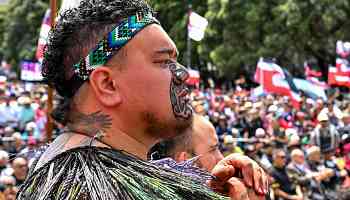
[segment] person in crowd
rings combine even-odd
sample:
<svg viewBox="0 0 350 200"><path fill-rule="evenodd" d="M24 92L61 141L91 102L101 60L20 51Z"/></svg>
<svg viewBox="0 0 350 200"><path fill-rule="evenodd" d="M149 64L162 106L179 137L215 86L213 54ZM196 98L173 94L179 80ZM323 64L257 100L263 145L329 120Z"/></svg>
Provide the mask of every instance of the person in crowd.
<svg viewBox="0 0 350 200"><path fill-rule="evenodd" d="M329 122L329 118L327 114L325 113L320 113L317 118L319 124L314 130L314 131L311 136L311 144L314 145L321 147L321 151L324 151L328 149L337 149L340 141L340 137L338 132L334 125L333 125Z"/></svg>
<svg viewBox="0 0 350 200"><path fill-rule="evenodd" d="M216 129L216 132L219 137L221 137L225 134L227 134L231 132L231 127L228 126L227 116L224 114L222 114L219 116L218 125ZM214 128L215 130L215 127Z"/></svg>
<svg viewBox="0 0 350 200"><path fill-rule="evenodd" d="M12 162L12 164L13 174L12 174L15 179L15 185L18 187L22 185L27 177L28 171L29 168L27 159L24 157L16 157Z"/></svg>
<svg viewBox="0 0 350 200"><path fill-rule="evenodd" d="M2 124L6 126L9 126L13 128L17 127L18 122L19 118L19 112L17 106L13 105L11 101L11 97L10 97L4 96L6 97L1 97L3 98L5 103L4 104L0 106L0 124Z"/></svg>
<svg viewBox="0 0 350 200"><path fill-rule="evenodd" d="M9 155L7 151L1 150L0 151L0 175L4 173L2 172L5 171L9 166Z"/></svg>
<svg viewBox="0 0 350 200"><path fill-rule="evenodd" d="M248 128L247 126L248 135L246 135L246 138L251 138L255 137L256 130L260 128L263 128L263 122L259 115L259 110L256 109L258 108L251 108L248 112L248 119L247 117Z"/></svg>
<svg viewBox="0 0 350 200"><path fill-rule="evenodd" d="M243 150L238 146L237 145L237 141L234 141L234 139L232 135L225 135L223 141L223 153L224 157L225 157L233 153L235 153L244 154Z"/></svg>
<svg viewBox="0 0 350 200"><path fill-rule="evenodd" d="M287 169L287 173L290 180L300 186L301 186L304 196L307 196L311 187L311 182L314 176L314 175L309 168L309 167L305 161L305 157L303 151L299 149L295 149L291 151L291 162L288 164Z"/></svg>
<svg viewBox="0 0 350 200"><path fill-rule="evenodd" d="M310 173L313 178L310 183L310 192L308 195L310 200L311 199L322 200L326 198L325 196L326 194L325 187L326 189L325 181L334 176L334 172L332 169L326 168L321 158L321 152L319 147L315 146L311 146L307 151L307 163L310 169L311 173Z"/></svg>
<svg viewBox="0 0 350 200"><path fill-rule="evenodd" d="M343 123L342 127L339 128L338 131L341 136L348 134L346 135L350 136L350 112L343 112L342 125Z"/></svg>
<svg viewBox="0 0 350 200"><path fill-rule="evenodd" d="M273 165L273 155L274 143L273 141L269 141L271 142L264 143L264 148L261 149L262 154L260 162L263 168L270 172Z"/></svg>
<svg viewBox="0 0 350 200"><path fill-rule="evenodd" d="M275 197L276 200L302 200L303 196L300 187L293 182L289 177L287 173L286 166L286 153L281 149L276 149L273 154L273 160L274 158L273 164L272 173L271 173L273 180L271 187L273 188Z"/></svg>
<svg viewBox="0 0 350 200"><path fill-rule="evenodd" d="M325 107L321 110L320 114L323 115L325 114L329 116L329 121L332 125L338 127L336 126L340 125L342 117L342 112L334 103L330 101L330 102L325 103Z"/></svg>
<svg viewBox="0 0 350 200"><path fill-rule="evenodd" d="M219 149L219 144L218 137L216 133L213 125L207 120L203 116L195 115L193 120L193 124L191 129L187 130L184 134L170 140L166 140L154 146L149 154L160 153L159 159L171 157L178 162L183 162L194 157L198 156L196 163L199 167L206 170L210 172L218 162L224 158L222 154Z"/></svg>
<svg viewBox="0 0 350 200"><path fill-rule="evenodd" d="M37 141L34 136L29 136L28 138L26 147L19 152L19 155L24 156L26 157L29 162L32 162L34 158L35 159L37 152Z"/></svg>
<svg viewBox="0 0 350 200"><path fill-rule="evenodd" d="M201 184L191 176L186 176L174 168L168 168L146 161L149 149L160 141L177 136L192 126L193 113L189 101L189 91L185 84L189 75L186 69L176 61L178 53L175 45L154 17L151 9L143 0L131 1L122 0L114 1L101 0L95 1L83 0L78 7L65 11L60 17L55 26L51 31L43 63L44 78L65 98L64 104L56 108L55 119L66 126L66 130L48 148L31 168L30 175L19 191L16 199L49 199L55 197L66 199L217 199L246 199L253 194L256 199L263 199L267 191L267 177L263 170L252 160L244 156L231 155L221 160L210 173L214 178L208 180L208 185ZM243 178L234 177L236 171L241 171ZM74 192L79 188L79 193Z"/></svg>
<svg viewBox="0 0 350 200"><path fill-rule="evenodd" d="M333 172L333 176L323 182L325 182L325 188L328 192L332 194L336 194L341 185L341 184L344 180L344 179L347 175L347 174L346 170L341 170L337 164L335 158L335 149L329 148L330 149L321 150L322 154L323 154L324 162L325 167L332 170Z"/></svg>
<svg viewBox="0 0 350 200"><path fill-rule="evenodd" d="M19 126L22 131L24 129L26 124L29 122L33 121L35 118L35 112L31 105L32 101L31 101L30 97L27 96L23 96L22 99L22 103L23 105L19 115Z"/></svg>
<svg viewBox="0 0 350 200"><path fill-rule="evenodd" d="M13 141L10 142L10 147L9 145L8 151L10 155L10 159L11 159L15 158L18 153L24 148L25 148L25 142L23 141L21 133L17 132L16 132L12 135Z"/></svg>
<svg viewBox="0 0 350 200"><path fill-rule="evenodd" d="M0 200L14 200L16 199L16 195L18 191L18 189L15 185L15 178L11 176L1 176L0 179Z"/></svg>

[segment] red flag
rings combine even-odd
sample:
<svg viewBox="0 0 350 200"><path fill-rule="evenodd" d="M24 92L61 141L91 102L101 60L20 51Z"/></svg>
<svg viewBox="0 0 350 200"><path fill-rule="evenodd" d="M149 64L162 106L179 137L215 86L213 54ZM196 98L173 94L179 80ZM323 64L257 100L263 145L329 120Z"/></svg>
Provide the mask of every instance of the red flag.
<svg viewBox="0 0 350 200"><path fill-rule="evenodd" d="M336 46L336 53L342 58L347 58L350 54L350 42L337 41Z"/></svg>
<svg viewBox="0 0 350 200"><path fill-rule="evenodd" d="M322 72L312 69L306 61L304 64L305 72L305 76L308 77L320 77L322 76Z"/></svg>
<svg viewBox="0 0 350 200"><path fill-rule="evenodd" d="M190 69L188 70L189 74L189 77L186 82L187 84L195 86L199 86L200 79L200 75L199 71Z"/></svg>
<svg viewBox="0 0 350 200"><path fill-rule="evenodd" d="M329 68L328 79L328 84L331 85L343 86L350 87L350 78L349 74L347 74L343 72L339 71L339 69L338 67L334 67L330 66Z"/></svg>
<svg viewBox="0 0 350 200"><path fill-rule="evenodd" d="M293 91L293 90L286 79L286 76L284 72L281 67L276 64L272 62L267 62L262 59L258 62L255 74L255 81L261 84L266 92L269 92L278 94L288 96L290 97L294 106L298 108L300 104L300 97L298 93L298 91Z"/></svg>
<svg viewBox="0 0 350 200"><path fill-rule="evenodd" d="M48 9L45 14L42 22L40 34L38 42L38 44L36 52L36 58L40 63L43 59L44 51L44 49L47 43L48 38L48 34L51 28L51 19L50 15L51 13L50 9Z"/></svg>
<svg viewBox="0 0 350 200"><path fill-rule="evenodd" d="M346 76L350 76L350 67L349 63L347 59L337 58L336 61L337 74L339 75Z"/></svg>
<svg viewBox="0 0 350 200"><path fill-rule="evenodd" d="M328 89L329 87L329 85L325 82L320 80L316 77L306 77L306 81L307 80L316 85L319 86L324 89Z"/></svg>

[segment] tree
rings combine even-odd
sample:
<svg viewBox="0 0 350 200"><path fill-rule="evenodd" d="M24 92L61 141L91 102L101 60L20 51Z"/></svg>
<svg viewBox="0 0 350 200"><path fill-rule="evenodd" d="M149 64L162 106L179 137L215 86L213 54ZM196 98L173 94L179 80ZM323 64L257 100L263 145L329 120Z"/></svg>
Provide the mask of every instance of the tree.
<svg viewBox="0 0 350 200"><path fill-rule="evenodd" d="M261 57L275 57L282 67L288 67L293 71L302 71L302 64L305 60L310 58L315 59L322 70L326 73L328 65L335 62L335 44L337 39L349 40L349 29L350 2L343 0L322 0L318 1L310 0L271 0L267 1L251 0L252 1L238 0L233 1L225 0L208 0L208 10L205 17L209 20L209 27L205 40L200 46L201 54L205 54L211 61L227 74L242 71L242 69L248 70L252 73L255 68L257 60Z"/></svg>
<svg viewBox="0 0 350 200"><path fill-rule="evenodd" d="M4 25L6 28L4 34L2 38L1 50L4 54L4 58L9 61L13 66L18 67L19 62L23 59L34 59L37 44L42 20L45 12L48 7L48 2L44 0L10 0L4 21Z"/></svg>
<svg viewBox="0 0 350 200"><path fill-rule="evenodd" d="M7 11L7 6L5 5L0 5L0 42L1 40L2 42L4 35L5 30L6 32L5 19L7 18L5 18ZM3 55L3 51L0 47L0 60L2 60ZM0 43L1 45L1 42Z"/></svg>

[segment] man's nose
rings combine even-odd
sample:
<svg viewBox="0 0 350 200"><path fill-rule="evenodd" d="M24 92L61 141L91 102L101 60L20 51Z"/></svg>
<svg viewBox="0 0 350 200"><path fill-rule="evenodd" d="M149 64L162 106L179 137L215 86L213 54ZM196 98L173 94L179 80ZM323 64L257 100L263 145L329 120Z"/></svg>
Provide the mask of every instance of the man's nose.
<svg viewBox="0 0 350 200"><path fill-rule="evenodd" d="M174 74L176 82L180 84L185 82L189 77L189 73L187 69L182 65L178 63L176 63L176 70L175 68Z"/></svg>

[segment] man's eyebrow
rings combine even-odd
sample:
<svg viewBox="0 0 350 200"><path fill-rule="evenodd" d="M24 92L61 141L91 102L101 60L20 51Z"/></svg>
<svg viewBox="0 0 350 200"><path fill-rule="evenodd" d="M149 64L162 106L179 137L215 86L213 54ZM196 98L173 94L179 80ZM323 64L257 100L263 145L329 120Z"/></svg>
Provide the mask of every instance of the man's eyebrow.
<svg viewBox="0 0 350 200"><path fill-rule="evenodd" d="M155 51L156 54L168 54L172 56L175 55L176 58L178 55L179 54L177 49L166 47L162 47L164 48L161 48Z"/></svg>

